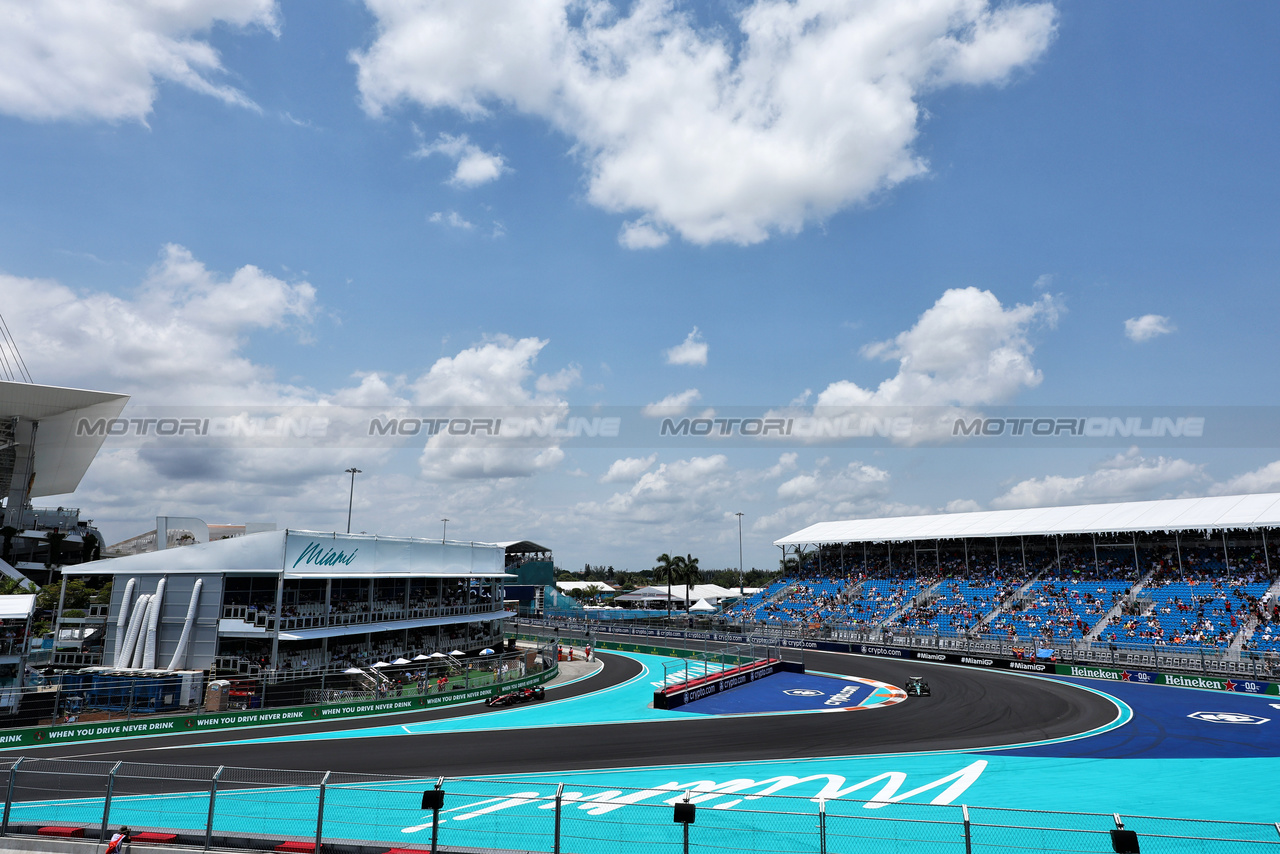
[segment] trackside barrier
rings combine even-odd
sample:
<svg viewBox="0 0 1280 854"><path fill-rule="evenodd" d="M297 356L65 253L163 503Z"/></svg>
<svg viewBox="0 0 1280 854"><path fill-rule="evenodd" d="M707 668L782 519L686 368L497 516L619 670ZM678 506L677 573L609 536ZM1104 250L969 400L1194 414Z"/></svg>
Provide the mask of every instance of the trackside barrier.
<svg viewBox="0 0 1280 854"><path fill-rule="evenodd" d="M1145 853L1208 851L1247 854L1280 852L1280 831L1275 824L975 807L960 801L980 761L938 779L894 779L886 772L861 780L828 777L676 781L646 789L569 784L543 777L535 781L405 777L347 773L28 758L21 762L0 760L10 821L0 851L35 851L31 837L83 837L84 843L60 842L40 850L90 853L121 824L130 827L135 837L200 848L355 854L476 850L590 854L677 854L686 848L694 854L823 854L829 852L892 851L901 854L1008 854L1018 851L1109 851L1112 829L1134 831ZM865 800L838 796L855 791L871 795Z"/></svg>
<svg viewBox="0 0 1280 854"><path fill-rule="evenodd" d="M170 716L129 721L74 724L0 731L0 750L72 742L160 735L172 735L247 727L310 723L327 720L408 712L485 699L522 688L547 683L558 675L558 664L553 662L549 668L531 676L467 690L367 701L249 711Z"/></svg>
<svg viewBox="0 0 1280 854"><path fill-rule="evenodd" d="M1049 641L1027 636L1013 637L989 635L971 636L949 631L916 631L844 626L837 624L801 628L768 623L742 623L719 618L688 624L674 622L522 617L518 622L525 627L541 626L556 632L582 635L609 634L651 639L725 643L768 642L783 648L842 651L859 644L1007 658L1016 657L1015 650L1046 646L1054 648L1059 661L1106 666L1143 668L1157 672L1225 675L1244 679L1280 681L1280 658L1251 651L1193 646L1090 642L1078 639Z"/></svg>
<svg viewBox="0 0 1280 854"><path fill-rule="evenodd" d="M811 640L778 639L773 641L779 648L850 653L912 661L923 661L1020 672L1070 676L1116 681L1228 691L1261 695L1280 695L1280 683L1251 678L1247 675L1214 676L1107 667L1103 665L1070 663L1011 657L993 652L945 652L932 648L909 648L880 644ZM696 641L704 643L740 643L743 636L716 632L635 630L610 625L587 628L578 632L589 636L597 649L689 658L700 654L698 650L608 639L603 635L622 636L629 634L672 640ZM530 640L546 639L536 634L522 633L517 637Z"/></svg>

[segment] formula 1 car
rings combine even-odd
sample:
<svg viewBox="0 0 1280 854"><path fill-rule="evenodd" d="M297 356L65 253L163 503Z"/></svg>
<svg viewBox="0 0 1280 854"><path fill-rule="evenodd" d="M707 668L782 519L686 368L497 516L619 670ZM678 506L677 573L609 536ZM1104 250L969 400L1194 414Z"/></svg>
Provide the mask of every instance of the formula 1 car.
<svg viewBox="0 0 1280 854"><path fill-rule="evenodd" d="M485 705L491 707L501 707L512 706L532 701L539 701L545 698L545 689L541 686L525 688L509 693L499 695L486 699Z"/></svg>
<svg viewBox="0 0 1280 854"><path fill-rule="evenodd" d="M905 684L905 693L910 697L931 696L930 686L926 680L921 677L910 677Z"/></svg>

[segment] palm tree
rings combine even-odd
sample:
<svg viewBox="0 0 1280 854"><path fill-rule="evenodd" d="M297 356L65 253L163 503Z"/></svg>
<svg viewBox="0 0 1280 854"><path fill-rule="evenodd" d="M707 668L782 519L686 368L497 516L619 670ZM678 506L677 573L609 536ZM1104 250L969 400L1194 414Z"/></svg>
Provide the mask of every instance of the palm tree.
<svg viewBox="0 0 1280 854"><path fill-rule="evenodd" d="M674 559L666 552L657 557L658 566L654 567L660 578L665 573L667 584L667 604L668 620L671 615L671 587L675 576L680 572L685 559L677 555Z"/></svg>
<svg viewBox="0 0 1280 854"><path fill-rule="evenodd" d="M699 559L689 555L681 559L680 576L685 585L686 617L690 612L691 588L702 580L699 565Z"/></svg>

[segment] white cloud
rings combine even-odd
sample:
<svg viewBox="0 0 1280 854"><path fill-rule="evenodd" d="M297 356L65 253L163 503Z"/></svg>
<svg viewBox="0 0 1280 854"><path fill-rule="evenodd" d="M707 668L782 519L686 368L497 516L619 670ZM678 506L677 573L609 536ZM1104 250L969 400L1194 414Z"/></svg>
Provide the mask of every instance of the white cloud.
<svg viewBox="0 0 1280 854"><path fill-rule="evenodd" d="M658 458L656 453L644 458L625 458L616 460L612 463L604 476L600 478L600 483L610 483L635 480L652 467Z"/></svg>
<svg viewBox="0 0 1280 854"><path fill-rule="evenodd" d="M620 230L618 240L624 248L633 249L649 249L658 248L667 244L670 238L669 234L655 227L646 219L624 222Z"/></svg>
<svg viewBox="0 0 1280 854"><path fill-rule="evenodd" d="M573 365L552 375L535 375L534 363L548 341L536 338L516 339L499 334L452 357L440 357L425 374L408 385L414 405L442 407L472 415L496 417L498 408L515 408L520 417L559 420L567 414L568 405L558 394L578 381L578 369ZM534 447L501 438L458 436L440 433L429 438L419 460L424 476L434 479L491 479L527 477L556 468L566 456L552 437Z"/></svg>
<svg viewBox="0 0 1280 854"><path fill-rule="evenodd" d="M602 502L582 502L575 507L575 512L586 517L645 523L683 523L719 519L722 514L716 508L716 499L728 492L736 479L730 470L726 455L719 454L659 464L656 469L643 471L629 489L614 494Z"/></svg>
<svg viewBox="0 0 1280 854"><path fill-rule="evenodd" d="M703 366L707 365L709 346L700 334L699 329L695 326L683 342L665 351L667 364L676 365Z"/></svg>
<svg viewBox="0 0 1280 854"><path fill-rule="evenodd" d="M974 512L982 510L981 504L971 499L954 499L946 504L944 508L945 512L949 513Z"/></svg>
<svg viewBox="0 0 1280 854"><path fill-rule="evenodd" d="M309 326L316 307L314 287L305 282L289 283L248 264L227 277L211 272L183 246L167 245L143 282L135 300L100 292L78 294L58 282L0 275L0 300L10 327L23 329L22 352L36 381L148 394L152 403L245 404L291 396L274 382L270 369L252 361L243 353L247 335L254 330L277 330Z"/></svg>
<svg viewBox="0 0 1280 854"><path fill-rule="evenodd" d="M43 0L0 0L0 112L32 120L91 119L144 121L152 110L160 81L171 82L237 106L258 109L252 100L240 90L215 80L224 70L218 53L209 42L198 37L219 24L240 28L260 27L275 33L279 25L275 0Z"/></svg>
<svg viewBox="0 0 1280 854"><path fill-rule="evenodd" d="M1160 456L1152 458L1143 457L1137 447L1104 461L1088 474L1073 476L1052 475L1021 481L990 503L996 509L1068 505L1086 503L1164 497L1173 487L1203 478L1203 466L1185 460Z"/></svg>
<svg viewBox="0 0 1280 854"><path fill-rule="evenodd" d="M664 417L673 417L681 415L687 410L690 405L701 398L700 392L695 387L679 393L675 393L664 398L660 402L648 404L642 408L642 414L647 417L657 418Z"/></svg>
<svg viewBox="0 0 1280 854"><path fill-rule="evenodd" d="M511 171L502 156L483 151L480 147L470 142L466 135L455 136L441 133L434 143L421 145L415 152L415 156L428 157L434 154L441 154L455 161L455 171L448 183L456 186L470 188L495 180L505 173Z"/></svg>
<svg viewBox="0 0 1280 854"><path fill-rule="evenodd" d="M785 473L795 469L798 459L798 454L794 452L785 452L780 455L777 463L773 466L767 469L762 472L762 477L768 479L776 478L781 476Z"/></svg>
<svg viewBox="0 0 1280 854"><path fill-rule="evenodd" d="M437 211L428 216L428 222L435 224L440 224L455 228L466 230L472 229L475 226L454 210L447 213Z"/></svg>
<svg viewBox="0 0 1280 854"><path fill-rule="evenodd" d="M640 214L624 226L618 240L628 248L653 248L673 232L694 243L756 243L778 232L791 233L926 171L928 165L911 149L919 131L921 94L952 85L1000 84L1044 53L1054 33L1056 12L1049 3L991 5L981 0L921 0L911 3L867 3L854 0L757 1L741 4L733 22L702 26L670 0L642 0L620 7L604 0L584 5L568 0L463 0L427 3L365 0L377 23L377 37L369 49L352 53L365 109L377 115L404 101L478 117L499 106L542 117L570 137L585 166L589 202L609 212Z"/></svg>
<svg viewBox="0 0 1280 854"><path fill-rule="evenodd" d="M837 502L863 498L873 495L878 495L889 480L888 471L855 461L830 473L819 469L798 475L779 485L776 492L779 499L786 502L792 502L818 498Z"/></svg>
<svg viewBox="0 0 1280 854"><path fill-rule="evenodd" d="M948 290L919 318L913 327L892 339L867 345L863 350L864 357L898 361L898 372L873 390L864 389L849 380L832 383L818 395L816 406L836 408L870 406L968 406L1005 402L1024 389L1037 387L1043 375L1032 363L1034 348L1028 335L1035 324L1055 325L1060 307L1049 294L1028 305L1018 304L1006 309L992 293L972 287Z"/></svg>
<svg viewBox="0 0 1280 854"><path fill-rule="evenodd" d="M861 518L886 515L896 512L920 512L920 508L909 507L887 501L891 478L886 470L856 460L834 469L829 468L830 460L825 458L818 461L813 469L799 473L780 484L775 491L776 497L775 510L756 519L752 524L752 530L757 532L788 533L810 523L841 518ZM786 468L794 467L794 459L787 460L785 455L779 464ZM764 473L773 474L773 468Z"/></svg>
<svg viewBox="0 0 1280 854"><path fill-rule="evenodd" d="M1125 320L1124 324L1126 337L1137 343L1144 343L1156 337L1174 332L1177 328L1168 317L1154 314L1149 314Z"/></svg>
<svg viewBox="0 0 1280 854"><path fill-rule="evenodd" d="M1215 484L1210 491L1213 495L1229 495L1280 491L1280 461L1274 461L1258 469L1236 476L1223 483Z"/></svg>

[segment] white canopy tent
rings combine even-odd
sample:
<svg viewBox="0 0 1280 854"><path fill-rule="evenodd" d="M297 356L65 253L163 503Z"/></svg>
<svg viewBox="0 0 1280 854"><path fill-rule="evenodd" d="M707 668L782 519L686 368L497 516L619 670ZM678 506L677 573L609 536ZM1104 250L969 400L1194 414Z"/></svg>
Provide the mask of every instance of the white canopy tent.
<svg viewBox="0 0 1280 854"><path fill-rule="evenodd" d="M1280 527L1280 493L1258 494L1053 507L878 518L818 523L775 541L775 545L783 547L853 543L893 542L1000 537L1236 530Z"/></svg>

